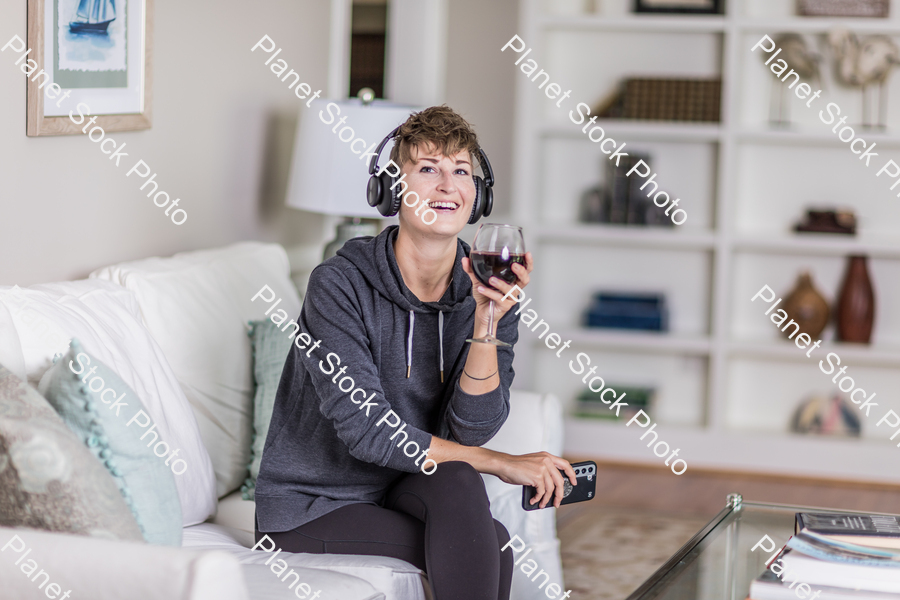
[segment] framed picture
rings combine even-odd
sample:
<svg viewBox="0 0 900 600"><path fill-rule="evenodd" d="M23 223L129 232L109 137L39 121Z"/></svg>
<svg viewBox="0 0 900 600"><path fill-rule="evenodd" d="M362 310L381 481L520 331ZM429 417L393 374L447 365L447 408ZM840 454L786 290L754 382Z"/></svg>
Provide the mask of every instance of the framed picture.
<svg viewBox="0 0 900 600"><path fill-rule="evenodd" d="M639 13L683 13L706 14L723 14L724 0L635 0L635 5L634 12Z"/></svg>
<svg viewBox="0 0 900 600"><path fill-rule="evenodd" d="M151 128L152 54L152 18L153 0L28 0L28 57L20 65L27 78L27 136L82 134L83 127L69 118L71 112L80 123L96 116L96 124L108 132Z"/></svg>

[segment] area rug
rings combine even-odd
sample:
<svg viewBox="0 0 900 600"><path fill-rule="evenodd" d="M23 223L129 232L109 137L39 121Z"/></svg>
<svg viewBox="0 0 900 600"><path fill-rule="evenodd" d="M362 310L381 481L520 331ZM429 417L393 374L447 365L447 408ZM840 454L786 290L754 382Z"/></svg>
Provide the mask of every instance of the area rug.
<svg viewBox="0 0 900 600"><path fill-rule="evenodd" d="M571 597L583 600L623 600L643 583L698 531L705 525L708 519L690 516L665 515L656 512L594 506L579 511L574 504L568 511L561 509L558 515L558 533L561 543L565 588L572 590Z"/></svg>

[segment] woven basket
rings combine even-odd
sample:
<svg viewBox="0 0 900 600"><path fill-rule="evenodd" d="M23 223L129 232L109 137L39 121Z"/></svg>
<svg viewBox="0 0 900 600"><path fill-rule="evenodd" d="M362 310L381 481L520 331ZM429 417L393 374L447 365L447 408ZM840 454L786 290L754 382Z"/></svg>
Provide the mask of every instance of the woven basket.
<svg viewBox="0 0 900 600"><path fill-rule="evenodd" d="M888 17L890 0L798 0L798 14L804 16L856 17L883 18Z"/></svg>

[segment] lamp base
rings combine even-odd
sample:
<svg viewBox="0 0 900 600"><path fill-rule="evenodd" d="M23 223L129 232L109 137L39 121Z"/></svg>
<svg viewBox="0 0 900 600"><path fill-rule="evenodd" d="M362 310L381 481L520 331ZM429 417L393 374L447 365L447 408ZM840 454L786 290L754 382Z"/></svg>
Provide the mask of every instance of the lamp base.
<svg viewBox="0 0 900 600"><path fill-rule="evenodd" d="M323 255L323 261L336 255L336 252L343 246L345 242L358 237L369 236L376 236L378 233L376 222L357 218L348 218L343 222L338 224L336 228L336 238L326 245Z"/></svg>

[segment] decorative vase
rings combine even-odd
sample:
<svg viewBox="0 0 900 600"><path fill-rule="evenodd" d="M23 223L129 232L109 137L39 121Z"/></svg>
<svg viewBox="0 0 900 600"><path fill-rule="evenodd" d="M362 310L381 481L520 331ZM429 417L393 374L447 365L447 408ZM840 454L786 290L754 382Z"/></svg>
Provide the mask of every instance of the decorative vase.
<svg viewBox="0 0 900 600"><path fill-rule="evenodd" d="M783 308L790 318L799 324L799 332L808 334L811 338L816 339L827 325L829 318L829 307L827 302L814 286L809 272L804 272L799 275L795 287L786 298ZM796 334L797 330L793 328L788 328L782 333L786 338L791 334Z"/></svg>
<svg viewBox="0 0 900 600"><path fill-rule="evenodd" d="M868 271L866 256L850 256L846 272L839 297L836 315L838 340L846 342L870 343L875 310L875 302L874 291Z"/></svg>

